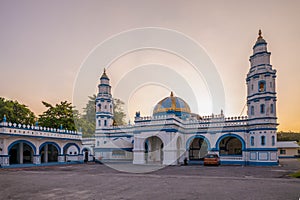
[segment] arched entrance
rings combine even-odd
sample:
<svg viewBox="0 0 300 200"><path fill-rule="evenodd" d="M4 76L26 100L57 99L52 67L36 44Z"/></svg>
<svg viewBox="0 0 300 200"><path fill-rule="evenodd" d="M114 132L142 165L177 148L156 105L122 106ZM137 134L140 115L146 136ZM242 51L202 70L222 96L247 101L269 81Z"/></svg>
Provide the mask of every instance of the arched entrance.
<svg viewBox="0 0 300 200"><path fill-rule="evenodd" d="M43 163L54 162L58 162L58 159L59 149L56 147L57 146L51 143L46 143L48 144L44 144L40 149L41 161Z"/></svg>
<svg viewBox="0 0 300 200"><path fill-rule="evenodd" d="M145 157L146 163L163 163L163 148L164 146L162 141L159 137L155 136L154 136L147 138L145 141Z"/></svg>
<svg viewBox="0 0 300 200"><path fill-rule="evenodd" d="M224 137L219 143L219 154L220 156L233 155L242 156L242 143L239 138L232 136L227 136L229 137Z"/></svg>
<svg viewBox="0 0 300 200"><path fill-rule="evenodd" d="M190 144L189 149L189 160L203 160L203 159L208 152L208 143L203 139L205 138L199 137L195 137Z"/></svg>
<svg viewBox="0 0 300 200"><path fill-rule="evenodd" d="M87 148L85 148L82 150L84 158L84 162L88 162L89 160L89 155L91 154L89 149Z"/></svg>
<svg viewBox="0 0 300 200"><path fill-rule="evenodd" d="M9 164L26 164L33 163L33 160L34 150L30 144L31 143L29 143L25 141L18 141L16 142L15 142L8 147L9 157Z"/></svg>

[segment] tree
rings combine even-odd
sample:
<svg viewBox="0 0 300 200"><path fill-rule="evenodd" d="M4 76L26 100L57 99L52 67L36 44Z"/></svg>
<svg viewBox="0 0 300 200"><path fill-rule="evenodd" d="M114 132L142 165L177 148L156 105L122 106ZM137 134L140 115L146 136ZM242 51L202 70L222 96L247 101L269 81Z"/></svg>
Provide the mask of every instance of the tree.
<svg viewBox="0 0 300 200"><path fill-rule="evenodd" d="M78 117L75 121L77 128L81 128L84 137L89 137L94 135L95 131L96 122L95 119L96 114L95 109L96 111L95 103L96 99L96 95L91 95L93 96L89 96L89 99L84 109L83 110L83 114ZM114 108L114 125L124 125L125 123L125 119L126 115L124 111L124 102L119 99L115 99L113 100Z"/></svg>
<svg viewBox="0 0 300 200"><path fill-rule="evenodd" d="M126 115L124 111L124 102L122 100L115 98L114 98L113 102L114 110L113 108L114 116L114 124L117 125L123 125L127 123L125 121Z"/></svg>
<svg viewBox="0 0 300 200"><path fill-rule="evenodd" d="M4 98L0 97L0 122L3 121L4 114L6 116L7 122L10 122L20 124L34 124L36 116L34 114L26 105L18 103L18 101L7 100Z"/></svg>
<svg viewBox="0 0 300 200"><path fill-rule="evenodd" d="M59 104L57 104L53 106L49 103L42 101L43 105L48 109L42 113L44 114L39 115L39 117L38 121L40 126L56 128L61 128L71 130L76 130L74 119L79 118L79 113L73 110L73 108L72 104L67 102L68 101L63 101Z"/></svg>

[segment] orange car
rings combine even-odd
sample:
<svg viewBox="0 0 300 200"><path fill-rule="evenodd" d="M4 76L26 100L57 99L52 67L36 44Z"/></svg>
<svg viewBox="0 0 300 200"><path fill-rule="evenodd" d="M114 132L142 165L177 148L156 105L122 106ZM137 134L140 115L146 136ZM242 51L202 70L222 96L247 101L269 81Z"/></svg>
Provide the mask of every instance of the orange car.
<svg viewBox="0 0 300 200"><path fill-rule="evenodd" d="M218 155L216 154L207 154L204 158L204 165L218 165L216 166L220 165L220 159Z"/></svg>

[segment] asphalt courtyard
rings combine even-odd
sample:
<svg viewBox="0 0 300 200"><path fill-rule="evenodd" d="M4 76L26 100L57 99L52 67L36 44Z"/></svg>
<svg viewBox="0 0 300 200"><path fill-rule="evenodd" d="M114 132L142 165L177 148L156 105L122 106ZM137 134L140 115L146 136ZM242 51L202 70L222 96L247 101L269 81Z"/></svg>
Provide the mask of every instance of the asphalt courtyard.
<svg viewBox="0 0 300 200"><path fill-rule="evenodd" d="M293 159L287 159L280 162L280 166L276 167L226 166L172 166L163 168L152 172L144 173L132 173L120 172L105 165L89 163L90 164L65 165L57 166L25 168L5 169L0 169L0 199L105 199L172 199L213 199L266 200L270 199L298 200L300 197L300 179L290 178L288 174L300 169L300 161ZM144 166L135 166L128 163L110 163L110 167L141 172L144 170ZM153 170L156 166L147 166Z"/></svg>

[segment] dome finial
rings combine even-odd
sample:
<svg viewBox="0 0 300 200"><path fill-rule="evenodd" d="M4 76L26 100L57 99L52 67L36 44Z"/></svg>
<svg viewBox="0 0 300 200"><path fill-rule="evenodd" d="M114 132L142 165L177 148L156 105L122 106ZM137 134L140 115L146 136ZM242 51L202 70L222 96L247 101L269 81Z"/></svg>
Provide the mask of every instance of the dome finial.
<svg viewBox="0 0 300 200"><path fill-rule="evenodd" d="M259 37L257 38L262 38L262 32L260 28L258 33Z"/></svg>
<svg viewBox="0 0 300 200"><path fill-rule="evenodd" d="M173 97L174 95L172 90L170 96Z"/></svg>

